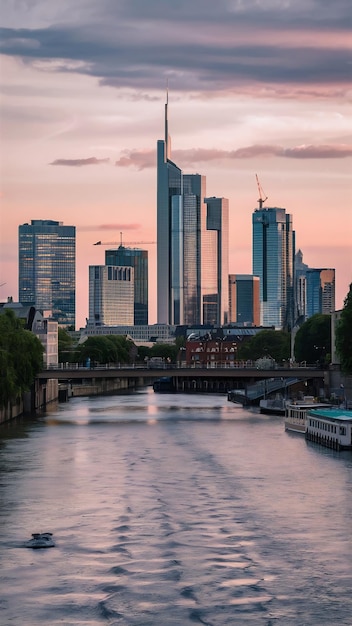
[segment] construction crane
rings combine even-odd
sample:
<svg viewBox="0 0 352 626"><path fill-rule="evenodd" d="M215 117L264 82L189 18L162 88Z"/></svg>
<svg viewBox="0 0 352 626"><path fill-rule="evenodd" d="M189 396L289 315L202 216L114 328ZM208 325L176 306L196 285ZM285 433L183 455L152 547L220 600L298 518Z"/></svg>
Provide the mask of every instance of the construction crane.
<svg viewBox="0 0 352 626"><path fill-rule="evenodd" d="M262 208L264 203L268 198L262 188L257 175L256 173L256 178L259 194L259 198L258 200L260 210Z"/></svg>
<svg viewBox="0 0 352 626"><path fill-rule="evenodd" d="M125 242L123 244L122 236L123 232L120 232L120 242L113 241L109 242L105 242L99 241L93 244L93 245L97 246L98 245L119 245L120 247L132 245L149 245L158 243L155 241L145 241Z"/></svg>

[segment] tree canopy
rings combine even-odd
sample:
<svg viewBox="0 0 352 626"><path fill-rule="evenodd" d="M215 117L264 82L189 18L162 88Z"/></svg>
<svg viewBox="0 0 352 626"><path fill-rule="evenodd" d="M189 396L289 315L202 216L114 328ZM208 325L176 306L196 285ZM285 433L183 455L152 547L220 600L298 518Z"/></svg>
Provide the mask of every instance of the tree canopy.
<svg viewBox="0 0 352 626"><path fill-rule="evenodd" d="M74 355L75 362L85 363L89 358L92 363L128 363L134 360L136 349L135 344L124 336L112 335L97 337L90 337L83 343L78 346Z"/></svg>
<svg viewBox="0 0 352 626"><path fill-rule="evenodd" d="M342 371L347 374L352 374L352 282L349 287L349 291L345 299L343 309L339 320L336 326L336 349L340 359Z"/></svg>
<svg viewBox="0 0 352 626"><path fill-rule="evenodd" d="M14 401L21 396L23 392L29 390L34 381L36 376L41 370L43 366L43 347L39 339L30 330L25 330L23 321L17 318L11 309L7 309L4 313L0 315L0 406L6 406L8 402Z"/></svg>
<svg viewBox="0 0 352 626"><path fill-rule="evenodd" d="M284 360L288 360L290 356L290 335L287 331L262 330L252 337L239 347L237 355L239 359L247 359L256 360L263 357L270 356L277 362L281 362Z"/></svg>
<svg viewBox="0 0 352 626"><path fill-rule="evenodd" d="M322 364L326 362L327 355L331 355L331 319L330 315L318 313L309 318L300 328L297 333L295 339L295 344L294 349L296 361L300 362L305 361L309 364L314 364L318 363Z"/></svg>

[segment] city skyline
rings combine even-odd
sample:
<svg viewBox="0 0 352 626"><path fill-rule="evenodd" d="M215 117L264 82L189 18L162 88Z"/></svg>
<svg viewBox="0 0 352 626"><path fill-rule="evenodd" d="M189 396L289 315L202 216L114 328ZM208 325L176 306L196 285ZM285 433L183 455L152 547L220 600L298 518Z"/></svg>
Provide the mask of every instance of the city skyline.
<svg viewBox="0 0 352 626"><path fill-rule="evenodd" d="M252 270L251 216L257 204L256 172L268 198L265 206L284 206L293 219L297 250L301 248L308 266L336 268L336 308L341 308L352 278L351 157L352 153L350 87L349 5L340 0L331 7L320 1L285 6L278 1L267 4L227 2L212 3L206 0L162 6L152 0L147 4L136 0L128 3L94 2L32 2L29 9L26 3L6 0L2 3L1 112L1 252L0 301L18 297L17 226L33 219L56 220L77 226L77 327L83 326L88 313L88 266L104 264L104 248L92 246L97 240L117 242L122 231L124 243L156 241L156 140L163 135L163 108L168 80L173 159L188 173L205 172L210 192L229 199L230 273L249 274ZM156 322L156 245L140 245L149 251L149 322Z"/></svg>

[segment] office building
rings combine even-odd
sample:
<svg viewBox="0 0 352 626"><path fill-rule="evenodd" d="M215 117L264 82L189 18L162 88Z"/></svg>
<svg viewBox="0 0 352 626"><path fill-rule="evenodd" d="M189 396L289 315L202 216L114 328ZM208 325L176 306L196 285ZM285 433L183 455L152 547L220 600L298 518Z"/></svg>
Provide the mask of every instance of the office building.
<svg viewBox="0 0 352 626"><path fill-rule="evenodd" d="M129 248L121 245L116 249L106 250L105 255L105 265L114 266L129 266L134 268L134 325L148 325L148 251L135 248Z"/></svg>
<svg viewBox="0 0 352 626"><path fill-rule="evenodd" d="M212 197L210 198L205 198L206 208L206 227L204 232L201 250L202 258L202 274L201 278L203 311L203 324L216 324L223 325L228 323L228 308L229 304L228 279L229 237L229 212L228 199Z"/></svg>
<svg viewBox="0 0 352 626"><path fill-rule="evenodd" d="M75 251L76 235L74 226L64 226L62 222L47 220L32 220L30 224L27 223L19 226L19 300L23 305L30 304L43 311L48 311L61 327L75 326Z"/></svg>
<svg viewBox="0 0 352 626"><path fill-rule="evenodd" d="M294 295L293 288L294 270L295 236L292 226L292 216L286 213L284 208L261 208L253 212L252 217L253 239L253 263L252 274L260 278L261 325L290 330L294 322Z"/></svg>
<svg viewBox="0 0 352 626"><path fill-rule="evenodd" d="M134 321L134 268L130 266L106 266L89 266L89 319L88 324L91 326L104 326L133 325Z"/></svg>
<svg viewBox="0 0 352 626"><path fill-rule="evenodd" d="M165 324L173 324L173 319L178 316L177 308L181 309L181 302L177 303L183 295L179 293L181 287L177 288L175 275L172 279L172 272L181 274L182 268L173 268L171 261L171 246L176 251L177 246L181 245L177 240L182 222L182 208L181 204L182 184L182 173L179 167L171 161L171 143L168 131L168 100L165 105L165 139L157 141L157 315L158 323ZM171 288L173 279L174 284Z"/></svg>
<svg viewBox="0 0 352 626"><path fill-rule="evenodd" d="M296 306L298 312L305 320L317 313L324 314L331 314L335 309L335 269L329 268L310 268L307 264L303 263L303 255L300 249L295 256L295 276Z"/></svg>
<svg viewBox="0 0 352 626"><path fill-rule="evenodd" d="M229 323L244 326L260 326L260 280L257 276L242 274L229 274Z"/></svg>
<svg viewBox="0 0 352 626"><path fill-rule="evenodd" d="M223 198L206 198L206 178L198 174L183 174L180 168L171 161L171 144L168 132L168 102L165 103L165 139L157 142L157 309L158 323L176 325L185 324L226 323L228 314L228 201Z"/></svg>

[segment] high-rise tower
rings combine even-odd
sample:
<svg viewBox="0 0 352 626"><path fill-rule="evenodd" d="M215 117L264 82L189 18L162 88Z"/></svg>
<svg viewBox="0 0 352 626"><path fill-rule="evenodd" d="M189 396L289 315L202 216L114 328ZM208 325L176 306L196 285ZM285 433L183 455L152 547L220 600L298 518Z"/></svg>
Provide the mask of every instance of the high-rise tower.
<svg viewBox="0 0 352 626"><path fill-rule="evenodd" d="M292 216L286 213L284 208L260 208L255 210L252 216L253 236L253 275L259 276L260 282L261 323L265 326L273 326L277 329L291 329L294 322L294 299L293 286L295 243L294 231L292 229Z"/></svg>
<svg viewBox="0 0 352 626"><path fill-rule="evenodd" d="M206 178L198 174L184 174L171 160L171 146L168 130L168 100L165 106L165 140L158 140L157 151L157 274L158 323L166 323L175 325L186 324L222 324L227 322L228 302L228 201L224 198L206 198Z"/></svg>
<svg viewBox="0 0 352 626"><path fill-rule="evenodd" d="M134 268L134 325L148 325L148 251L136 248L131 248L121 245L116 249L105 250L105 265L116 266L129 266Z"/></svg>
<svg viewBox="0 0 352 626"><path fill-rule="evenodd" d="M175 308L181 307L179 290L177 284L175 285L176 277L172 277L172 272L177 269L172 267L171 254L172 249L177 250L180 224L183 222L181 197L182 191L182 172L171 160L171 144L168 132L168 97L165 106L165 139L157 141L157 315L158 323L172 324L176 313Z"/></svg>
<svg viewBox="0 0 352 626"><path fill-rule="evenodd" d="M50 311L53 318L57 320L61 327L75 326L75 226L64 226L62 222L47 220L32 220L30 224L19 225L19 301L23 304L33 304L39 309Z"/></svg>

